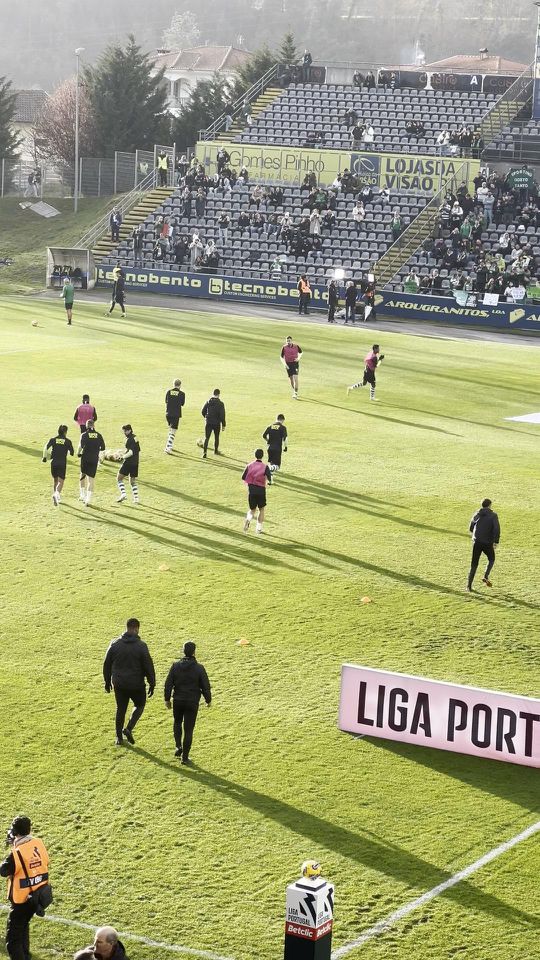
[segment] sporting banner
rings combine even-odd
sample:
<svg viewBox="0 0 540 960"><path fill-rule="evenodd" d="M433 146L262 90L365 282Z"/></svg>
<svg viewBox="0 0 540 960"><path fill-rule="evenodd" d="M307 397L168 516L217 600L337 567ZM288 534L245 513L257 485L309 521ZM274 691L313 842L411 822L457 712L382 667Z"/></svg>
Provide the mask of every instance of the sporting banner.
<svg viewBox="0 0 540 960"><path fill-rule="evenodd" d="M332 183L337 174L349 169L363 181L377 188L387 187L391 190L431 194L436 192L466 164L469 188L474 189L473 180L480 168L480 160L394 153L378 153L374 151L362 151L346 152L335 150L322 150L236 143L221 143L201 141L197 144L196 153L207 174L212 175L217 171L216 154L221 147L231 155L230 165L237 169L244 165L253 179L299 183L306 173L314 172L320 184L327 185Z"/></svg>
<svg viewBox="0 0 540 960"><path fill-rule="evenodd" d="M540 333L540 305L531 304L499 303L493 306L480 302L474 304L460 305L453 298L428 296L383 290L376 295L376 307L379 312L387 316L402 319L440 321L451 324L465 324L482 327L484 326L532 330Z"/></svg>
<svg viewBox="0 0 540 960"><path fill-rule="evenodd" d="M339 716L339 727L342 731L359 734L534 767L540 767L540 700L360 666L344 664L342 668Z"/></svg>

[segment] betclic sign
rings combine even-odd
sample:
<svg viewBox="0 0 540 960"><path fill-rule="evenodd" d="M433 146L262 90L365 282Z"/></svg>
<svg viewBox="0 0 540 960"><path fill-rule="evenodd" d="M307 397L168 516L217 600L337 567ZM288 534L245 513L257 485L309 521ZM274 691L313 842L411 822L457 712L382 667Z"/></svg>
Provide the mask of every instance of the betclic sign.
<svg viewBox="0 0 540 960"><path fill-rule="evenodd" d="M540 767L540 699L530 698L348 664L342 666L339 727L342 731L369 736L534 767Z"/></svg>

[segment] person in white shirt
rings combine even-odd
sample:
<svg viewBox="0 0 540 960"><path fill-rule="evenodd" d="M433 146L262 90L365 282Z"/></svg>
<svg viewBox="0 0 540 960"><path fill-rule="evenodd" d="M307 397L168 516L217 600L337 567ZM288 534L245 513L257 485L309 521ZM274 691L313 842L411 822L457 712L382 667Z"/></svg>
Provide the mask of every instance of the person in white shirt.
<svg viewBox="0 0 540 960"><path fill-rule="evenodd" d="M448 151L450 136L448 128L444 128L439 134L436 140L436 144L439 152L441 156L447 155Z"/></svg>
<svg viewBox="0 0 540 960"><path fill-rule="evenodd" d="M518 302L524 300L526 295L526 291L524 286L520 283L513 280L510 285L506 290L506 297L508 302Z"/></svg>
<svg viewBox="0 0 540 960"><path fill-rule="evenodd" d="M374 129L369 119L368 121L367 119L365 128L362 135L362 140L366 150L371 150L374 143Z"/></svg>
<svg viewBox="0 0 540 960"><path fill-rule="evenodd" d="M352 218L354 223L356 227L357 235L361 234L363 223L365 219L365 209L361 201L357 201L354 206L352 210Z"/></svg>
<svg viewBox="0 0 540 960"><path fill-rule="evenodd" d="M320 235L321 231L321 217L318 208L314 208L311 213L310 218L310 224L309 231L310 235Z"/></svg>

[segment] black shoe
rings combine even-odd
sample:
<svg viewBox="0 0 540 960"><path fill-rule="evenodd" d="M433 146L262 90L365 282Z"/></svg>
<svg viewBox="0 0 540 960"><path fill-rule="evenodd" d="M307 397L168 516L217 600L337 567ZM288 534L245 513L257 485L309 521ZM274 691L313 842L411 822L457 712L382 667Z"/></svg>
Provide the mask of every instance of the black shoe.
<svg viewBox="0 0 540 960"><path fill-rule="evenodd" d="M182 748L177 748L175 751L174 756L177 757L181 758L182 756Z"/></svg>
<svg viewBox="0 0 540 960"><path fill-rule="evenodd" d="M121 737L116 737L115 741L115 745L118 746L123 746L123 738Z"/></svg>
<svg viewBox="0 0 540 960"><path fill-rule="evenodd" d="M468 592L473 592L473 589L471 584L467 584L467 588L466 588Z"/></svg>
<svg viewBox="0 0 540 960"><path fill-rule="evenodd" d="M181 760L182 765L186 765L191 766L192 764L192 762L188 759L190 758L182 758L182 762Z"/></svg>
<svg viewBox="0 0 540 960"><path fill-rule="evenodd" d="M205 450L202 455L202 459L206 459L207 458L207 454Z"/></svg>
<svg viewBox="0 0 540 960"><path fill-rule="evenodd" d="M126 728L124 728L122 732L126 739L131 745L135 745L135 741L133 735L131 731L127 726Z"/></svg>

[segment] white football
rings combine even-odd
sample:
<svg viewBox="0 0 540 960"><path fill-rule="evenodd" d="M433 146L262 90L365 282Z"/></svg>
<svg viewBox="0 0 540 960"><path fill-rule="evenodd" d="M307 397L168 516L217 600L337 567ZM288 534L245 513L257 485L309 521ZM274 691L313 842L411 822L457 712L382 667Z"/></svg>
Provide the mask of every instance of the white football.
<svg viewBox="0 0 540 960"><path fill-rule="evenodd" d="M199 438L196 442L196 444L197 446L202 448L204 445L204 440L203 438Z"/></svg>
<svg viewBox="0 0 540 960"><path fill-rule="evenodd" d="M32 326L36 327L37 325L38 327L38 321L36 320L32 320Z"/></svg>

